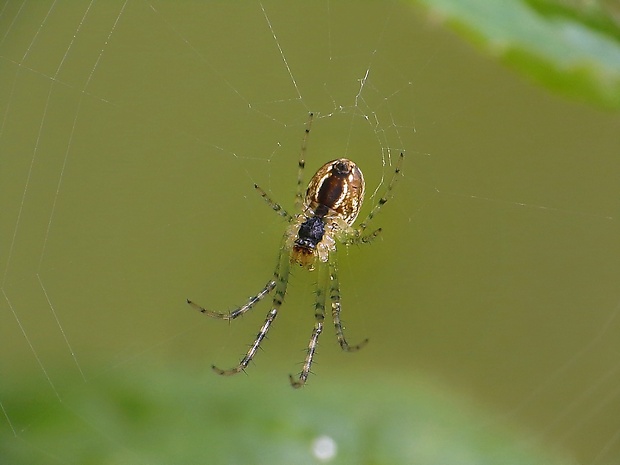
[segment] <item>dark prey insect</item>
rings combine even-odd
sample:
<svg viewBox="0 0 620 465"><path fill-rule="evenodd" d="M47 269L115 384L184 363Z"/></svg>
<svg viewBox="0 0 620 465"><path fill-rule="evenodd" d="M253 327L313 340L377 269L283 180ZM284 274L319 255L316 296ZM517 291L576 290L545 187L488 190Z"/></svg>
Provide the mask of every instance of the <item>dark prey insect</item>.
<svg viewBox="0 0 620 465"><path fill-rule="evenodd" d="M312 120L310 113L300 153L295 206L299 213L293 216L286 212L281 205L273 201L256 183L255 188L273 210L288 221L289 225L283 236L277 263L273 276L259 293L252 297L243 305L228 313L220 313L206 309L189 300L187 302L194 308L211 317L230 321L244 314L270 294L274 293L271 307L261 328L246 354L234 368L224 370L212 365L213 370L220 375L231 375L244 371L255 355L261 343L266 336L278 313L286 294L291 264L296 264L309 270L318 269L315 311L315 324L311 335L302 369L297 378L289 375L292 387L298 388L304 385L310 372L319 337L323 329L326 308L329 304L338 342L343 350L349 352L358 350L367 343L368 338L356 345L350 345L346 340L340 317L341 303L337 264L337 243L346 245L369 243L380 234L381 228L365 235L368 224L392 195L393 189L400 175L404 154L400 154L394 172L384 195L360 224L353 228L364 198L365 184L362 172L354 162L343 157L329 162L322 166L311 179L302 199L302 190L306 148Z"/></svg>

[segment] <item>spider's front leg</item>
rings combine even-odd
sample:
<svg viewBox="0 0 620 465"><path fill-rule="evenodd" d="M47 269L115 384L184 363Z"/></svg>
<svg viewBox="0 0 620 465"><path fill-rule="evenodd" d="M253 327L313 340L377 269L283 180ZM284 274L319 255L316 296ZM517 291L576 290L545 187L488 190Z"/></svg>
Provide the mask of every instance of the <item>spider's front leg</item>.
<svg viewBox="0 0 620 465"><path fill-rule="evenodd" d="M344 335L344 329L340 317L341 306L340 299L340 294L336 251L333 251L330 255L329 261L330 287L330 296L333 322L335 327L337 338L342 350L349 352L359 350L369 342L369 339L365 339L359 344L351 346L347 341Z"/></svg>
<svg viewBox="0 0 620 465"><path fill-rule="evenodd" d="M274 279L270 280L258 294L250 298L247 303L228 313L214 312L216 311L209 310L197 304L189 299L187 299L187 303L194 308L204 314L213 318L228 320L232 320L242 315L252 308L270 293L276 286L275 276Z"/></svg>
<svg viewBox="0 0 620 465"><path fill-rule="evenodd" d="M296 380L291 374L289 377L292 387L299 388L305 384L309 375L318 343L318 339L323 329L323 325L325 316L325 311L328 288L329 271L326 263L319 261L318 270L318 277L316 293L315 312L315 325L307 348L306 355L302 370Z"/></svg>
<svg viewBox="0 0 620 465"><path fill-rule="evenodd" d="M227 370L221 369L214 365L211 366L216 373L220 375L232 375L244 371L247 366L253 358L257 351L262 341L265 337L270 327L277 315L278 307L281 305L275 303L277 297L274 297L274 303L273 307L269 312L263 325L259 331L255 340L246 354L237 366Z"/></svg>
<svg viewBox="0 0 620 465"><path fill-rule="evenodd" d="M266 336L271 326L277 315L278 311L282 304L286 293L290 270L290 259L286 248L283 243L280 253L277 267L274 273L274 279L269 283L275 283L271 289L275 289L275 293L272 302L272 307L267 316L254 341L243 358L240 361L238 365L230 369L224 370L212 364L212 369L217 373L221 375L232 375L244 371L255 355L259 348L261 343ZM268 285L263 292L270 286Z"/></svg>

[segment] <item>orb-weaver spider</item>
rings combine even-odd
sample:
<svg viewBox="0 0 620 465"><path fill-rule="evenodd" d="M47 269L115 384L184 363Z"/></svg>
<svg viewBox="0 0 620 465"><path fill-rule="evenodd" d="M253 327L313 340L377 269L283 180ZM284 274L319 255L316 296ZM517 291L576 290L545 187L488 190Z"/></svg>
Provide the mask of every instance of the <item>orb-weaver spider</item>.
<svg viewBox="0 0 620 465"><path fill-rule="evenodd" d="M357 217L364 198L365 184L362 172L353 161L345 158L336 159L323 165L311 179L304 198L302 196L303 176L307 143L313 116L311 112L305 131L298 166L297 190L295 199L296 215L291 215L269 197L265 191L255 184L255 188L271 208L290 223L284 234L277 263L273 276L259 293L252 297L243 305L228 313L215 312L202 307L188 299L188 303L194 308L211 317L227 320L232 320L244 314L275 290L271 307L264 323L246 354L235 367L224 371L212 364L212 370L221 375L231 375L244 371L253 358L275 319L286 295L291 263L297 264L311 271L318 267L318 275L315 308L315 325L309 342L303 367L297 379L289 375L291 386L298 388L304 385L310 372L319 337L323 329L326 305L329 296L332 317L338 341L342 349L347 352L358 350L367 343L368 338L356 345L348 345L340 318L341 303L337 264L337 242L347 245L371 242L381 231L381 227L370 234L364 234L368 224L390 198L394 187L400 175L404 156L401 152L384 195L357 228L352 226Z"/></svg>

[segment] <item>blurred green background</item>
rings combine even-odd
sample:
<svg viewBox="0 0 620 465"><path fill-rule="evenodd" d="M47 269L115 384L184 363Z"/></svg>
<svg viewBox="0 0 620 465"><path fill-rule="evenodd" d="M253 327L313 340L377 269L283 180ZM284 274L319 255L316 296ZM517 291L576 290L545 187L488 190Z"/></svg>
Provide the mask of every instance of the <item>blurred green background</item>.
<svg viewBox="0 0 620 465"><path fill-rule="evenodd" d="M568 463L609 464L620 460L620 320L618 207L620 120L612 98L596 107L589 92L556 93L499 62L496 55L475 49L449 30L450 13L394 2L107 2L7 2L0 12L0 341L0 463L55 463L320 463L312 443L325 434L338 446L332 463ZM368 247L352 247L339 253L344 318L351 343L369 336L371 344L356 354L341 353L330 325L323 334L310 383L301 392L290 389L286 375L298 371L313 324L314 274L295 270L283 309L247 374L223 379L212 373L209 365L233 366L254 337L268 309L264 304L231 325L196 314L184 301L188 297L209 308L228 311L260 290L272 273L284 224L253 191L256 182L287 208L293 207L298 152L309 110L316 114L307 155L307 177L328 160L346 155L364 170L369 196L362 216L384 191L398 153L405 151L404 177L374 225L384 229L381 238Z"/></svg>

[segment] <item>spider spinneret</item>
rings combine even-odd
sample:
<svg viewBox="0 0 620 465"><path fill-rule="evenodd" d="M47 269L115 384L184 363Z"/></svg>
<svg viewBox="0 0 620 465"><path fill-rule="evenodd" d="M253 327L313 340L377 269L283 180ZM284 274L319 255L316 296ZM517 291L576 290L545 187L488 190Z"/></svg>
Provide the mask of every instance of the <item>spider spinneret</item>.
<svg viewBox="0 0 620 465"><path fill-rule="evenodd" d="M303 386L308 378L324 322L328 294L334 327L339 344L344 351L356 351L367 343L368 338L356 345L349 345L344 335L344 330L340 317L341 304L337 265L337 242L347 245L369 243L381 232L380 228L369 234L365 234L367 225L391 196L395 184L400 175L404 154L400 154L392 177L383 196L371 210L367 217L357 227L353 226L364 200L365 184L362 172L354 162L345 158L336 159L323 165L310 180L302 201L303 171L305 167L305 155L313 114L310 113L300 154L296 199L297 215L292 216L255 184L255 188L271 208L290 223L283 237L277 264L273 276L259 293L249 299L247 303L229 313L214 312L187 300L192 307L211 317L227 320L232 320L244 314L275 290L271 308L253 343L238 365L228 370L223 370L212 365L214 372L223 375L232 375L244 371L255 355L277 315L286 294L291 263L295 263L311 271L318 267L318 273L315 309L315 324L307 349L303 367L297 379L289 375L291 385L296 388Z"/></svg>

